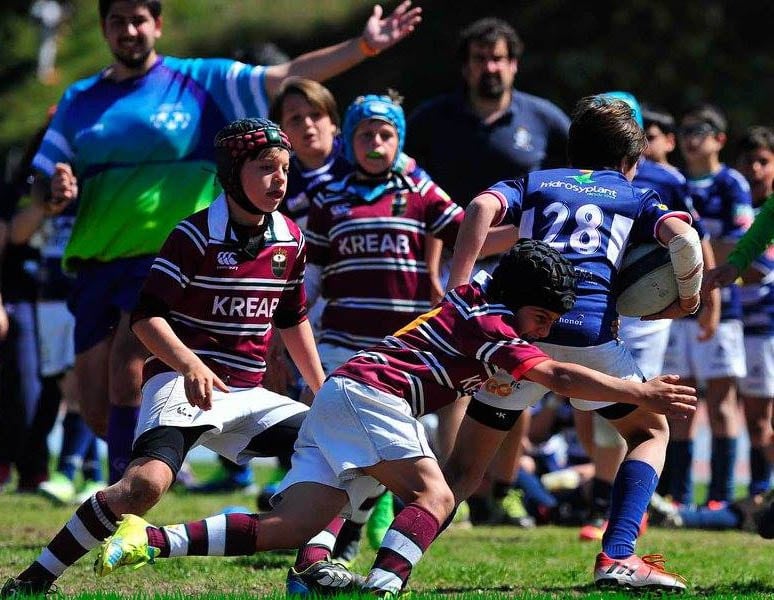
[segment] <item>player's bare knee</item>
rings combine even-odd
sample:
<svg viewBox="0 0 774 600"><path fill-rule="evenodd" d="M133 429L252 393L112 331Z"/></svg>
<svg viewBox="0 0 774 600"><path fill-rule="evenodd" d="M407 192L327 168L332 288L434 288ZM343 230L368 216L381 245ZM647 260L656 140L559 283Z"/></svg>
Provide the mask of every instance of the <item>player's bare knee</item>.
<svg viewBox="0 0 774 600"><path fill-rule="evenodd" d="M135 514L144 514L148 510L157 504L167 490L168 486L162 477L150 470L135 470L125 475L124 482L123 497L125 501L131 508L131 512Z"/></svg>
<svg viewBox="0 0 774 600"><path fill-rule="evenodd" d="M629 450L639 446L644 443L655 440L659 442L665 447L669 440L669 430L666 419L661 420L659 419L647 424L643 424L643 426L627 433L624 437Z"/></svg>
<svg viewBox="0 0 774 600"><path fill-rule="evenodd" d="M454 495L451 490L446 486L440 486L427 490L416 499L416 503L423 507L434 516L442 524L452 513L456 504Z"/></svg>

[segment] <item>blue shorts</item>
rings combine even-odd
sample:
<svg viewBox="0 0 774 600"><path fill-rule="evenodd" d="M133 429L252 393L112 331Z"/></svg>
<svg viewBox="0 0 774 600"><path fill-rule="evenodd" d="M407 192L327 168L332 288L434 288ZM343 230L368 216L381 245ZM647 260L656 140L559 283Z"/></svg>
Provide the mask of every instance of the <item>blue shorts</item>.
<svg viewBox="0 0 774 600"><path fill-rule="evenodd" d="M122 312L131 312L136 305L141 287L150 270L155 256L143 256L119 259L109 262L89 261L79 265L74 287L67 306L75 317L74 347L76 355L84 352L108 337L119 322Z"/></svg>

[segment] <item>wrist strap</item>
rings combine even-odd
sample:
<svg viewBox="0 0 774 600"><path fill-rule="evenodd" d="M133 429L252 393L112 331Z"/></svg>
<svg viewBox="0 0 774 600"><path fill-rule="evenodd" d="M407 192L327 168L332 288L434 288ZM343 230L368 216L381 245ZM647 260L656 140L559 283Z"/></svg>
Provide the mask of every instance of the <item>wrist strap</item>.
<svg viewBox="0 0 774 600"><path fill-rule="evenodd" d="M378 55L381 49L375 48L368 43L365 38L361 36L358 41L358 47L361 53L366 57L372 57Z"/></svg>

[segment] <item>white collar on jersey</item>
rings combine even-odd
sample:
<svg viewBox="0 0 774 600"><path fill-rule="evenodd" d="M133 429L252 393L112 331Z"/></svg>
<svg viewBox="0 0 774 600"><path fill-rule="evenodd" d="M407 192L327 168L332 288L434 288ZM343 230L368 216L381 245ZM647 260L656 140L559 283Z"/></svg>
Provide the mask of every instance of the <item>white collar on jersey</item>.
<svg viewBox="0 0 774 600"><path fill-rule="evenodd" d="M228 227L229 217L228 207L225 196L222 192L211 204L208 211L208 226L210 239L214 241L222 243L226 241L227 232L230 228ZM267 243L271 243L292 242L294 239L289 229L286 219L277 211L267 215L271 220L264 234Z"/></svg>

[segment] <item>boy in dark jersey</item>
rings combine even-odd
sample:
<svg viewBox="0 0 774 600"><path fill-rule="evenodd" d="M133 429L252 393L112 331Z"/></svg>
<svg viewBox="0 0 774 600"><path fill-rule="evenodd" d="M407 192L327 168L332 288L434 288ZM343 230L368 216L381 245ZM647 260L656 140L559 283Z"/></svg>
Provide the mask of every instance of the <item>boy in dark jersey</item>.
<svg viewBox="0 0 774 600"><path fill-rule="evenodd" d="M290 452L308 406L265 389L261 385L266 366L266 350L276 326L284 343L310 388L318 390L324 377L306 314L304 237L292 221L276 211L286 189L290 145L284 133L272 122L265 119L240 119L223 128L215 138L217 174L224 191L211 206L180 222L170 235L153 264L132 317L134 332L151 353L144 369L143 401L134 442L132 460L121 480L86 500L31 566L7 581L0 595L44 593L64 570L117 529L120 514L143 513L153 507L170 487L189 449L202 445L235 462L245 463L254 456L273 456L282 451ZM205 528L204 546L224 554L242 553L245 549L228 543L229 531L253 527L249 515L217 515ZM304 571L309 554L301 554L299 568ZM185 532L178 532L170 541L178 544Z"/></svg>
<svg viewBox="0 0 774 600"><path fill-rule="evenodd" d="M578 278L578 302L557 324L540 347L555 359L582 364L620 378L641 381L645 379L627 349L614 338L610 325L617 316L613 292L623 255L629 244L656 241L669 248L678 284L679 299L666 310L646 318L675 318L698 310L702 267L700 243L688 213L670 211L652 190L637 189L631 182L647 140L628 103L601 95L584 98L577 104L570 130L568 157L575 168L537 171L516 180L500 182L476 197L468 207L455 248L449 285L466 282L490 226L513 224L515 236L543 240L570 260ZM640 523L658 479L669 434L666 418L651 406L629 406L619 399L588 401L572 398L571 403L580 410L597 410L612 423L628 444L628 453L613 482L609 522L593 574L598 585L679 590L686 588L680 576L663 571L663 561L633 554ZM477 486L483 471L503 437L481 437L477 422L469 419L458 435L458 448L449 460L446 476L459 498ZM502 401L522 409L535 404L549 390L538 382L517 382L503 373L496 388L511 389ZM477 390L468 412L474 411L486 399L487 389Z"/></svg>
<svg viewBox="0 0 774 600"><path fill-rule="evenodd" d="M520 241L502 258L492 277L482 272L475 282L449 291L440 304L379 343L356 354L330 376L317 395L300 432L290 472L280 486L273 511L253 517L252 527L228 531L224 545L251 552L297 547L340 513L345 515L382 483L404 502L382 543L363 589L379 594L397 593L404 588L412 570L452 514L456 502L416 417L448 405L479 388L489 390L493 402L480 402L473 417L485 427L485 435L496 435L498 429L510 427L521 412L502 400L512 389L499 387L494 377L498 373L538 382L567 395L608 400L619 399L658 410L678 413L693 411L694 389L673 385L674 378L666 376L644 383L614 378L581 366L554 361L524 339L544 337L558 318L575 302L575 277L569 262L542 242ZM201 522L157 528L133 517L136 523L130 541L116 534L106 541L100 561L112 560L114 567L145 564L155 555L169 556L170 532L203 530ZM206 545L189 543L186 547L189 554L206 553Z"/></svg>

